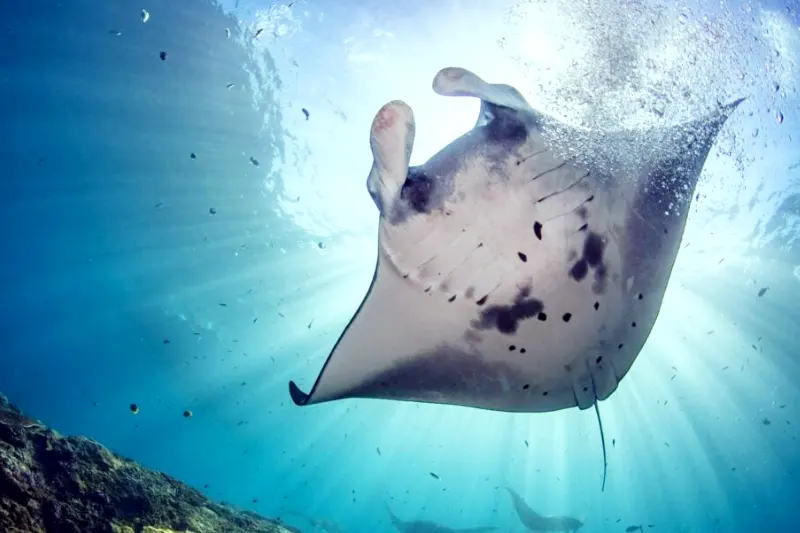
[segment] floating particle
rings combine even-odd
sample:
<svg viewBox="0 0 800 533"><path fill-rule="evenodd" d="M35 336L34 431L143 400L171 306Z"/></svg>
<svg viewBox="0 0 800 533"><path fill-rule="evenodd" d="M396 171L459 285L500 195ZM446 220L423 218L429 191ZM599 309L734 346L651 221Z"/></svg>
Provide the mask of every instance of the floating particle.
<svg viewBox="0 0 800 533"><path fill-rule="evenodd" d="M757 128L755 128L752 133L752 137L754 138L758 137L759 133L759 129Z"/></svg>
<svg viewBox="0 0 800 533"><path fill-rule="evenodd" d="M768 287L764 287L760 289L758 293L758 297L763 297L766 293L768 289Z"/></svg>
<svg viewBox="0 0 800 533"><path fill-rule="evenodd" d="M196 159L197 157L195 153L193 152L189 154L191 159Z"/></svg>
<svg viewBox="0 0 800 533"><path fill-rule="evenodd" d="M433 478L437 480L440 480L440 478L436 473L432 472L430 472L429 475Z"/></svg>
<svg viewBox="0 0 800 533"><path fill-rule="evenodd" d="M159 54L160 59L163 61L165 61L167 58L167 54L165 51L161 51Z"/></svg>
<svg viewBox="0 0 800 533"><path fill-rule="evenodd" d="M324 243L321 241L320 240L317 244L318 248L320 249L324 249L325 247Z"/></svg>
<svg viewBox="0 0 800 533"><path fill-rule="evenodd" d="M226 38L230 38L231 34L231 32L229 28L225 28Z"/></svg>
<svg viewBox="0 0 800 533"><path fill-rule="evenodd" d="M309 111L305 108L302 108L302 111L305 116L305 118L308 122L310 115Z"/></svg>
<svg viewBox="0 0 800 533"><path fill-rule="evenodd" d="M784 119L784 117L781 111L777 111L776 113L776 117L778 124L782 124Z"/></svg>
<svg viewBox="0 0 800 533"><path fill-rule="evenodd" d="M143 23L147 23L148 22L150 18L150 14L147 10L143 9L141 11L141 20Z"/></svg>
<svg viewBox="0 0 800 533"><path fill-rule="evenodd" d="M118 30L112 29L107 31L109 32L108 33L115 36L121 36L122 34L122 32Z"/></svg>
<svg viewBox="0 0 800 533"><path fill-rule="evenodd" d="M209 209L209 214L214 215L217 213L217 209L213 207L212 207L210 208Z"/></svg>
<svg viewBox="0 0 800 533"><path fill-rule="evenodd" d="M259 161L253 157L250 157L249 160L254 166L259 166Z"/></svg>
<svg viewBox="0 0 800 533"><path fill-rule="evenodd" d="M528 440L526 440L524 441L526 448L529 448L529 444Z"/></svg>
<svg viewBox="0 0 800 533"><path fill-rule="evenodd" d="M138 414L140 409L138 405L134 403L131 403L129 407L130 411L134 414Z"/></svg>
<svg viewBox="0 0 800 533"><path fill-rule="evenodd" d="M379 447L377 447L376 450L377 454L380 456L382 455L381 451Z"/></svg>
<svg viewBox="0 0 800 533"><path fill-rule="evenodd" d="M168 339L163 339L163 344L170 344L170 340Z"/></svg>
<svg viewBox="0 0 800 533"><path fill-rule="evenodd" d="M183 417L185 418L189 418L193 416L193 414L191 410L185 410L183 413Z"/></svg>
<svg viewBox="0 0 800 533"><path fill-rule="evenodd" d="M254 39L258 38L263 32L264 30L265 29L261 28L257 30L254 36Z"/></svg>
<svg viewBox="0 0 800 533"><path fill-rule="evenodd" d="M236 85L234 83L230 83L226 85L226 88L230 90L231 89Z"/></svg>
<svg viewBox="0 0 800 533"><path fill-rule="evenodd" d="M762 420L762 424L766 426L771 425L771 421L767 418L765 418Z"/></svg>

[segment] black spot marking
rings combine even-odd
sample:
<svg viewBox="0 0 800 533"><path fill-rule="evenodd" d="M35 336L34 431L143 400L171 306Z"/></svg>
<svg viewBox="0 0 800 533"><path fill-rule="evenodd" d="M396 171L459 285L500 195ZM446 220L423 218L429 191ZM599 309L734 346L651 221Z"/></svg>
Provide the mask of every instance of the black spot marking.
<svg viewBox="0 0 800 533"><path fill-rule="evenodd" d="M542 225L540 222L536 221L534 224L533 229L536 236L539 240L542 240Z"/></svg>
<svg viewBox="0 0 800 533"><path fill-rule="evenodd" d="M603 358L602 356L598 356L596 359L596 363L599 364L601 363Z"/></svg>
<svg viewBox="0 0 800 533"><path fill-rule="evenodd" d="M516 346L514 345L509 345L508 349L510 350L508 351L514 351L516 350Z"/></svg>
<svg viewBox="0 0 800 533"><path fill-rule="evenodd" d="M410 168L406 179L401 189L401 199L405 200L411 208L420 213L426 213L430 212L431 204L431 198L434 187L434 181L419 167Z"/></svg>
<svg viewBox="0 0 800 533"><path fill-rule="evenodd" d="M506 334L512 334L516 333L520 321L534 317L544 309L544 304L540 300L529 298L530 291L530 287L520 289L513 304L509 306L494 305L489 307L480 313L480 320L472 322L473 327L483 330L491 328L495 328L500 332Z"/></svg>
<svg viewBox="0 0 800 533"><path fill-rule="evenodd" d="M619 347L617 348L621 350L623 348L624 344L620 344L617 346Z"/></svg>
<svg viewBox="0 0 800 533"><path fill-rule="evenodd" d="M643 298L643 294L641 293L639 293L637 297L640 300L644 299Z"/></svg>
<svg viewBox="0 0 800 533"><path fill-rule="evenodd" d="M527 255L521 252L518 252L518 256L522 262L527 262Z"/></svg>
<svg viewBox="0 0 800 533"><path fill-rule="evenodd" d="M591 267L596 267L601 265L604 246L603 240L599 234L592 232L590 232L584 244L583 257Z"/></svg>
<svg viewBox="0 0 800 533"><path fill-rule="evenodd" d="M583 392L587 392L588 390L588 386L584 386L583 388Z"/></svg>
<svg viewBox="0 0 800 533"><path fill-rule="evenodd" d="M488 298L488 295L485 295L478 300L476 302L477 305L481 306L485 304Z"/></svg>
<svg viewBox="0 0 800 533"><path fill-rule="evenodd" d="M564 368L566 372L571 372L572 370L572 365L570 364L566 364L565 363Z"/></svg>
<svg viewBox="0 0 800 533"><path fill-rule="evenodd" d="M542 321L546 321L547 319L547 314L543 312L539 312L537 316L538 320Z"/></svg>
<svg viewBox="0 0 800 533"><path fill-rule="evenodd" d="M482 242L476 247L478 248L482 248L484 246Z"/></svg>
<svg viewBox="0 0 800 533"><path fill-rule="evenodd" d="M451 296L448 300L448 302L452 303L453 302L456 300L456 295Z"/></svg>
<svg viewBox="0 0 800 533"><path fill-rule="evenodd" d="M588 229L588 223L584 223L583 225L578 228L579 233L580 232L585 231Z"/></svg>
<svg viewBox="0 0 800 533"><path fill-rule="evenodd" d="M637 326L636 322L632 322L631 326L635 328Z"/></svg>
<svg viewBox="0 0 800 533"><path fill-rule="evenodd" d="M548 391L544 391L542 394L543 396L547 396L548 395Z"/></svg>
<svg viewBox="0 0 800 533"><path fill-rule="evenodd" d="M529 384L525 384L523 387L524 390L528 390L530 386Z"/></svg>
<svg viewBox="0 0 800 533"><path fill-rule="evenodd" d="M562 320L566 323L569 322L572 316L572 314L570 313L566 313L562 316Z"/></svg>
<svg viewBox="0 0 800 533"><path fill-rule="evenodd" d="M599 302L596 301L593 306L595 310L598 310L600 305Z"/></svg>
<svg viewBox="0 0 800 533"><path fill-rule="evenodd" d="M429 293L430 292L432 287L427 287L424 292L427 293Z"/></svg>
<svg viewBox="0 0 800 533"><path fill-rule="evenodd" d="M575 281L579 281L583 280L586 276L588 272L588 264L586 260L582 259L574 264L569 273L570 277L572 277Z"/></svg>
<svg viewBox="0 0 800 533"><path fill-rule="evenodd" d="M594 198L594 195L592 195L587 198L586 202L592 202Z"/></svg>
<svg viewBox="0 0 800 533"><path fill-rule="evenodd" d="M522 354L526 353L526 349L524 348L520 348L520 353Z"/></svg>

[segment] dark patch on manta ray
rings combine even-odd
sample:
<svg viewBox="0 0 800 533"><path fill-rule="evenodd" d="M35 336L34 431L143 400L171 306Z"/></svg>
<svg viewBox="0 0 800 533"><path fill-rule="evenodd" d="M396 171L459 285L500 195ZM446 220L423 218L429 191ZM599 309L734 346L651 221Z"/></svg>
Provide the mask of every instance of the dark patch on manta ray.
<svg viewBox="0 0 800 533"><path fill-rule="evenodd" d="M447 345L442 345L400 360L392 366L344 393L343 397L361 397L395 399L413 399L417 401L435 400L440 397L457 397L463 395L499 398L508 393L507 387L522 389L523 382L517 382L518 371L507 363L499 361L488 362L478 354L466 351Z"/></svg>
<svg viewBox="0 0 800 533"><path fill-rule="evenodd" d="M603 254L605 247L605 243L603 237L599 234L590 230L585 238L581 257L571 267L568 273L571 278L579 282L586 278L590 268L594 269L595 275L595 282L592 290L596 293L602 293L605 291L607 275L607 269L603 261Z"/></svg>
<svg viewBox="0 0 800 533"><path fill-rule="evenodd" d="M480 319L472 322L473 327L480 330L492 329L496 329L501 333L511 335L516 333L520 321L538 316L544 309L544 303L538 299L530 298L531 287L525 287L520 289L512 305L493 305L481 312Z"/></svg>

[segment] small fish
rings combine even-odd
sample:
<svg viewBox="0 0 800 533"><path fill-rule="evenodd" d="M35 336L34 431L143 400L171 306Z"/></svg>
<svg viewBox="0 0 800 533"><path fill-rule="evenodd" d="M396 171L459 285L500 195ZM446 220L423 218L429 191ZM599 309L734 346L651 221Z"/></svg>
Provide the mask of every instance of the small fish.
<svg viewBox="0 0 800 533"><path fill-rule="evenodd" d="M142 23L146 23L148 22L150 18L150 14L147 10L143 9L141 11L141 19Z"/></svg>
<svg viewBox="0 0 800 533"><path fill-rule="evenodd" d="M637 531L643 531L643 526L639 525L637 526L630 526L625 529L625 532L627 533L631 533Z"/></svg>
<svg viewBox="0 0 800 533"><path fill-rule="evenodd" d="M191 159L196 159L197 157L195 153L193 152L189 154Z"/></svg>
<svg viewBox="0 0 800 533"><path fill-rule="evenodd" d="M219 303L218 305L222 307L227 307L227 304L225 303Z"/></svg>
<svg viewBox="0 0 800 533"><path fill-rule="evenodd" d="M528 440L526 440L524 441L526 448L529 448L529 444Z"/></svg>
<svg viewBox="0 0 800 533"><path fill-rule="evenodd" d="M167 54L165 51L161 51L159 54L160 59L163 61L165 61L167 58Z"/></svg>
<svg viewBox="0 0 800 533"><path fill-rule="evenodd" d="M302 111L305 116L305 118L308 122L310 115L309 111L305 108L302 108Z"/></svg>
<svg viewBox="0 0 800 533"><path fill-rule="evenodd" d="M767 418L765 418L762 420L762 424L766 426L771 425L771 421Z"/></svg>
<svg viewBox="0 0 800 533"><path fill-rule="evenodd" d="M255 317L252 321L253 325L254 324L258 321L258 317Z"/></svg>
<svg viewBox="0 0 800 533"><path fill-rule="evenodd" d="M253 164L255 166L259 166L259 161L253 157L250 157L249 159L252 165Z"/></svg>
<svg viewBox="0 0 800 533"><path fill-rule="evenodd" d="M308 323L307 328L308 329L310 330L315 319L313 319Z"/></svg>
<svg viewBox="0 0 800 533"><path fill-rule="evenodd" d="M612 440L612 447L616 447L615 446L616 439L614 437Z"/></svg>
<svg viewBox="0 0 800 533"><path fill-rule="evenodd" d="M210 208L209 209L209 214L214 215L217 213L217 209L213 207L212 207Z"/></svg>
<svg viewBox="0 0 800 533"><path fill-rule="evenodd" d="M318 248L320 249L324 249L325 247L324 243L321 241L320 240L317 244Z"/></svg>
<svg viewBox="0 0 800 533"><path fill-rule="evenodd" d="M226 85L226 88L230 90L231 89L236 85L234 83L230 83Z"/></svg>
<svg viewBox="0 0 800 533"><path fill-rule="evenodd" d="M379 447L377 447L376 450L377 454L380 456L382 455L381 451Z"/></svg>
<svg viewBox="0 0 800 533"><path fill-rule="evenodd" d="M258 38L263 32L264 30L265 29L261 28L257 30L254 36L254 39Z"/></svg>
<svg viewBox="0 0 800 533"><path fill-rule="evenodd" d="M760 289L758 293L758 297L763 297L766 293L768 289L768 287L764 287Z"/></svg>
<svg viewBox="0 0 800 533"><path fill-rule="evenodd" d="M193 416L193 415L192 411L188 410L185 410L183 413L184 418L189 418Z"/></svg>
<svg viewBox="0 0 800 533"><path fill-rule="evenodd" d="M440 480L440 477L436 474L434 472L430 472L429 475L433 478L437 480Z"/></svg>
<svg viewBox="0 0 800 533"><path fill-rule="evenodd" d="M231 35L231 32L229 28L228 28L225 29L226 37L227 38L229 39Z"/></svg>
<svg viewBox="0 0 800 533"><path fill-rule="evenodd" d="M168 339L163 339L163 344L170 344L170 340Z"/></svg>
<svg viewBox="0 0 800 533"><path fill-rule="evenodd" d="M138 414L140 410L138 405L134 403L131 403L129 407L130 411L134 414Z"/></svg>

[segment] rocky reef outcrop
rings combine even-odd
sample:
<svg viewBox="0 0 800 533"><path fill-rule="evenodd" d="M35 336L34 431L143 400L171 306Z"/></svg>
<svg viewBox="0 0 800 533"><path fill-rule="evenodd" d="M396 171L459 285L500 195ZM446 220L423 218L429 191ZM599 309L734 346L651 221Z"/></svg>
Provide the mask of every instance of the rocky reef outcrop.
<svg viewBox="0 0 800 533"><path fill-rule="evenodd" d="M162 473L149 470L132 461L114 454L96 442L82 437L65 437L25 415L0 394L0 531L10 533L280 533L298 532L293 528L288 529L278 521L210 501L198 491Z"/></svg>

